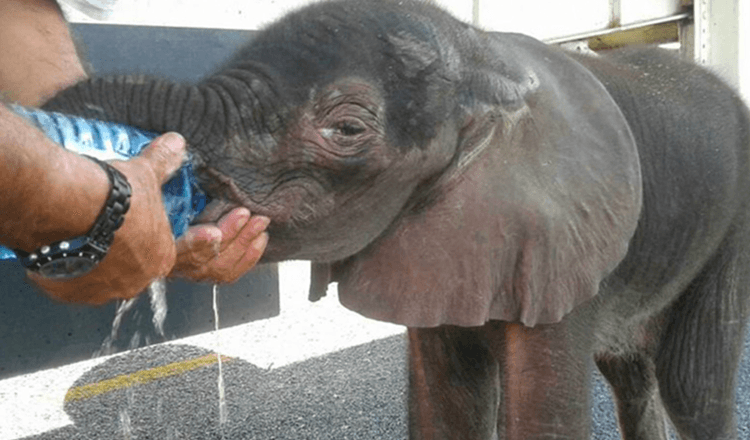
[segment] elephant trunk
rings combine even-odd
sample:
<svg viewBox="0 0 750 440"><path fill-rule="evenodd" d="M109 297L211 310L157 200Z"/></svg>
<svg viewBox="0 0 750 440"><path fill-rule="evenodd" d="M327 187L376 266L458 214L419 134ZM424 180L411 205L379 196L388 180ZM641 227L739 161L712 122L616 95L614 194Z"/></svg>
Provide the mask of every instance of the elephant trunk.
<svg viewBox="0 0 750 440"><path fill-rule="evenodd" d="M186 85L169 80L140 76L113 76L87 79L63 91L44 105L44 109L96 119L125 124L160 133L171 131L179 132L186 138L197 163L205 167L227 159L229 155L236 154L236 150L227 151L227 139L233 139L235 149L238 141L256 155L260 152L252 150L256 147L266 146L273 137L268 135L280 129L282 119L276 105L279 101L272 92L272 88L266 78L245 70L230 70L210 77L195 85Z"/></svg>
<svg viewBox="0 0 750 440"><path fill-rule="evenodd" d="M96 119L131 125L147 130L158 132L179 131L187 137L186 129L190 127L197 128L199 119L206 110L205 101L196 86L187 86L170 81L139 76L110 76L112 77L93 78L79 83L63 91L44 105L44 109ZM190 120L190 115L194 115L195 120ZM183 122L183 113L187 116ZM174 111L175 107L181 111Z"/></svg>

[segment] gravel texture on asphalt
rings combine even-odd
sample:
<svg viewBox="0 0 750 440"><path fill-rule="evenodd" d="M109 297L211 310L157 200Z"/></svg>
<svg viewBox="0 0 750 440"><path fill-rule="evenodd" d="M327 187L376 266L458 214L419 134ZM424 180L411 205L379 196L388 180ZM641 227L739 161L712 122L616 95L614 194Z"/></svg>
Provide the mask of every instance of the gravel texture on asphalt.
<svg viewBox="0 0 750 440"><path fill-rule="evenodd" d="M25 440L110 439L170 440L187 439L255 439L259 440L286 439L387 440L406 439L406 388L405 337L401 335L380 340L281 368L262 370L242 360L233 359L222 364L229 421L219 424L218 367L216 363L134 386L126 387L85 399L68 402L64 408L75 424ZM111 359L87 372L75 383L77 387L148 369L197 358L210 354L207 350L185 345L161 345L138 350ZM599 375L594 374L592 393L592 439L615 440L619 438L609 391ZM746 340L744 361L741 368L737 402L740 439L750 439L750 367L747 360L750 349Z"/></svg>

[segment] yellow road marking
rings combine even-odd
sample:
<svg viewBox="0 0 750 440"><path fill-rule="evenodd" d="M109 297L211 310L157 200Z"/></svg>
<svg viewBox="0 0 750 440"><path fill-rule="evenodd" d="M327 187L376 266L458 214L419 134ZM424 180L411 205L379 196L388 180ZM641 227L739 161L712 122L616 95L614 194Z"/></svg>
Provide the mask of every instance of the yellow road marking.
<svg viewBox="0 0 750 440"><path fill-rule="evenodd" d="M216 354L209 354L198 358L177 362L129 374L117 376L113 378L94 383L71 388L65 396L65 403L73 402L90 398L106 393L126 388L137 385L141 385L161 379L181 374L196 369L217 363L217 358ZM229 362L233 360L231 357L221 356L222 362Z"/></svg>

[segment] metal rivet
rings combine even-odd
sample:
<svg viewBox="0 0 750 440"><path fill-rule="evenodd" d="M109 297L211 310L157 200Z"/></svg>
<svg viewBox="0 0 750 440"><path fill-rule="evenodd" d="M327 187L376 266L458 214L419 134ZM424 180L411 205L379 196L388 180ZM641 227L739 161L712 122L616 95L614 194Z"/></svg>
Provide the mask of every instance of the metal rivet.
<svg viewBox="0 0 750 440"><path fill-rule="evenodd" d="M70 245L70 243L66 241L62 241L59 245L59 247L61 250L65 250L69 249Z"/></svg>
<svg viewBox="0 0 750 440"><path fill-rule="evenodd" d="M42 254L46 254L50 251L50 247L49 246L45 246L41 248L40 251Z"/></svg>

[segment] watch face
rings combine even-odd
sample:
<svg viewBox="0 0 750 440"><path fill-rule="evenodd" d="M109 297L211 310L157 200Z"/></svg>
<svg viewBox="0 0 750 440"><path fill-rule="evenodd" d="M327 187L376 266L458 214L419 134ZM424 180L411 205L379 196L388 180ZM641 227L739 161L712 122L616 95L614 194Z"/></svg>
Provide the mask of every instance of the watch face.
<svg viewBox="0 0 750 440"><path fill-rule="evenodd" d="M83 275L89 272L98 264L98 260L83 256L67 256L67 257L51 261L42 265L39 269L39 273L43 276L55 279L63 279L72 278Z"/></svg>

